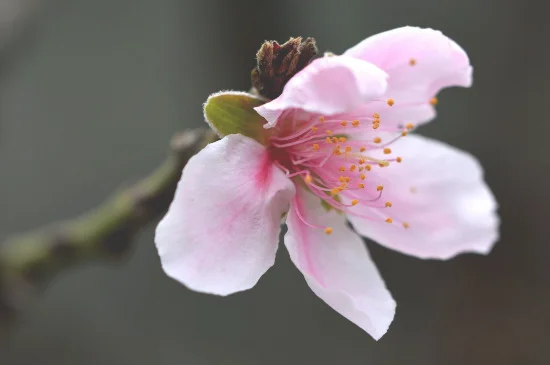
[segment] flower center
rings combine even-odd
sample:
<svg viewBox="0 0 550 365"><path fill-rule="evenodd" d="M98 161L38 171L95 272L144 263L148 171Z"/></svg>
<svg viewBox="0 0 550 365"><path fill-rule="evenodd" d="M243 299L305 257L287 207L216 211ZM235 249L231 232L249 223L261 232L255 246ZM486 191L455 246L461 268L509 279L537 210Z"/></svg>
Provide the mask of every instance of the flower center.
<svg viewBox="0 0 550 365"><path fill-rule="evenodd" d="M387 126L382 122L378 113L373 113L372 116L349 120L320 116L309 116L303 120L292 115L280 123L276 128L275 136L271 137L269 150L272 160L290 177L305 184L309 190L323 201L325 206L353 215L375 221L384 221L390 224L401 224L405 229L409 227L408 223L400 221L382 214L377 208L384 209L393 207L392 201L384 199L384 186L376 183L377 178L368 176L374 174L380 176L378 169L382 169L393 163L402 163L402 158L394 155L390 147L393 142L407 135L408 131L415 127L410 123L403 127ZM331 227L318 227L305 221L299 211L298 216L309 226L325 229L326 234L332 233ZM394 104L393 99L387 99L388 106ZM374 209L360 209L365 207Z"/></svg>

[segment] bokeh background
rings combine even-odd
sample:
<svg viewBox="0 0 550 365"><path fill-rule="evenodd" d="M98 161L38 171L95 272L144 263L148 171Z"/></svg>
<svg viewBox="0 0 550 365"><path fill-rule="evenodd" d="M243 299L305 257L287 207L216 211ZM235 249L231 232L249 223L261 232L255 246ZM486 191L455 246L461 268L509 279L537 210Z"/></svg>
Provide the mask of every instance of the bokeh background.
<svg viewBox="0 0 550 365"><path fill-rule="evenodd" d="M320 49L340 52L371 34L407 24L439 28L469 51L475 70L474 88L447 90L440 95L439 119L419 132L443 140L474 153L485 166L487 179L501 204L502 238L489 256L464 255L448 262L422 261L367 243L398 305L396 318L389 331L378 343L316 298L281 248L275 265L253 290L224 298L191 292L163 275L154 246L152 226L139 236L135 251L122 263L95 263L64 272L35 300L0 348L1 365L248 364L530 365L550 363L550 246L549 238L550 195L550 120L550 28L547 21L550 3L536 0L362 0L358 1L282 0L275 1L105 0L29 0L43 7L0 51L0 237L82 213L97 204L117 188L147 174L164 158L171 135L179 130L202 125L201 104L210 93L222 89L247 90L255 52L264 39L284 40L297 35L316 37Z"/></svg>

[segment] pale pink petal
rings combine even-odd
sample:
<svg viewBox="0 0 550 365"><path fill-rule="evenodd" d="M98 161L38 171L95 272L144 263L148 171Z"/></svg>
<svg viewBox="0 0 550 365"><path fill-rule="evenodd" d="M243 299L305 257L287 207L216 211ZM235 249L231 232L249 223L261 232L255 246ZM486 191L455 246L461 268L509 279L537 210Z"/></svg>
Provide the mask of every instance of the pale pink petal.
<svg viewBox="0 0 550 365"><path fill-rule="evenodd" d="M387 167L373 170L367 179L371 185L383 184L384 188L381 204L386 201L390 201L393 207L377 209L358 206L356 211L366 215L379 217L378 221L370 221L350 215L349 219L359 233L383 245L404 253L422 258L447 259L461 253L470 252L487 254L498 238L499 219L496 212L497 204L493 195L483 179L482 169L477 160L467 153L440 142L423 137L409 135L391 146L394 155L403 157L402 163L392 163ZM389 224L383 221L387 218L392 218L393 223ZM404 227L405 222L410 228Z"/></svg>
<svg viewBox="0 0 550 365"><path fill-rule="evenodd" d="M373 338L378 339L386 332L393 319L395 311L395 304L360 237L348 228L344 216L334 212L328 212L322 207L319 199L303 189L299 189L293 202L287 219L288 231L285 237L285 242L293 262L303 274L311 289L332 308L370 334ZM332 235L327 235L323 229L309 227L300 219L300 215L311 224L333 227Z"/></svg>
<svg viewBox="0 0 550 365"><path fill-rule="evenodd" d="M157 227L155 240L163 268L168 275L193 290L221 295L226 295L251 288L274 262L279 237L281 218L288 208L295 191L294 186L284 173L272 164L264 147L252 139L239 135L231 135L209 145L190 160L184 170L173 201L168 212Z"/></svg>
<svg viewBox="0 0 550 365"><path fill-rule="evenodd" d="M404 27L381 33L366 39L343 54L367 61L376 65L385 71L389 76L386 97L394 99L395 103L392 108L384 107L378 111L381 116L382 121L386 120L395 124L413 123L417 124L427 122L435 116L435 111L428 101L444 88L454 86L470 87L472 83L472 69L466 52L456 43L438 31L413 27Z"/></svg>
<svg viewBox="0 0 550 365"><path fill-rule="evenodd" d="M387 84L386 79L387 75L377 67L367 62L350 57L340 56L334 56L317 59L293 77L286 85L281 96L261 106L254 109L268 121L266 127L273 127L284 111L292 109L299 109L311 113L326 116L350 111L362 104L371 100L379 98L386 90Z"/></svg>

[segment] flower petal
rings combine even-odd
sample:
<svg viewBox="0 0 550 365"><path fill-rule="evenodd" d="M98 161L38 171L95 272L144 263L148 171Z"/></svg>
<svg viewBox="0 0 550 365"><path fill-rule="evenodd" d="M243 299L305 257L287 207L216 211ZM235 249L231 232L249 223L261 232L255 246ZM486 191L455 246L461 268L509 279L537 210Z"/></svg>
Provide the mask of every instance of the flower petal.
<svg viewBox="0 0 550 365"><path fill-rule="evenodd" d="M379 98L385 92L387 85L386 79L387 75L377 67L369 63L351 57L339 56L332 56L315 60L292 78L286 85L281 96L261 106L254 109L268 121L266 127L273 127L286 109L297 109L325 116L351 111L360 105L371 100Z"/></svg>
<svg viewBox="0 0 550 365"><path fill-rule="evenodd" d="M157 227L155 240L164 271L170 276L193 290L221 295L226 295L251 288L274 262L280 231L281 217L287 210L295 189L290 179L270 162L266 149L254 140L240 135L231 135L209 145L190 160L184 170L173 201L168 212Z"/></svg>
<svg viewBox="0 0 550 365"><path fill-rule="evenodd" d="M344 53L346 55L367 61L376 65L388 73L388 87L386 97L394 99L395 105L391 108L384 108L379 111L382 121L387 120L397 124L414 123L423 123L432 119L435 115L435 111L429 102L441 89L453 86L471 87L472 81L472 70L467 54L459 45L438 31L413 27L403 27L375 35L366 39Z"/></svg>
<svg viewBox="0 0 550 365"><path fill-rule="evenodd" d="M391 201L393 207L376 209L357 206L365 211L361 213L382 217L377 221L368 221L351 215L348 217L357 231L385 246L404 253L422 258L447 259L463 252L488 253L497 239L499 220L496 212L497 204L493 195L483 179L482 169L476 159L467 153L440 142L419 136L408 136L391 145L394 155L403 157L403 163L391 163L389 167L382 168L372 172L370 184L384 184L383 201ZM384 223L385 217L392 218L393 224ZM405 222L410 228L404 227Z"/></svg>
<svg viewBox="0 0 550 365"><path fill-rule="evenodd" d="M364 330L377 340L386 332L393 319L395 311L395 303L370 257L365 245L357 235L347 227L345 217L333 211L328 212L323 208L319 199L303 189L299 189L292 205L287 219L288 231L285 237L285 243L293 262L303 274L310 288L331 307ZM310 223L322 226L330 226L334 231L328 236L322 229L309 227L301 220L300 216Z"/></svg>

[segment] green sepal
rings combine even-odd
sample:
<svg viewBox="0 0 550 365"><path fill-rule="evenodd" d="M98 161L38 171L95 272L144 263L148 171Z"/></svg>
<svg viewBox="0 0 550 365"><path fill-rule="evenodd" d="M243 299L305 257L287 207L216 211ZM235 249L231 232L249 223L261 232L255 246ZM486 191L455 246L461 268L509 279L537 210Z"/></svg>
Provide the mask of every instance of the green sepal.
<svg viewBox="0 0 550 365"><path fill-rule="evenodd" d="M227 91L213 94L209 97L204 105L204 112L205 118L213 130L214 130L222 137L232 134L240 134L252 138L265 145L268 135L268 131L262 127L267 122L253 108L264 104L267 100L257 96L248 93Z"/></svg>

